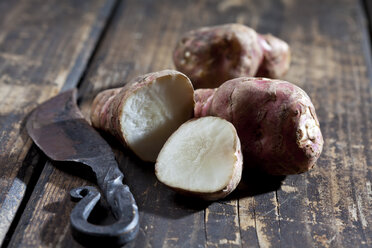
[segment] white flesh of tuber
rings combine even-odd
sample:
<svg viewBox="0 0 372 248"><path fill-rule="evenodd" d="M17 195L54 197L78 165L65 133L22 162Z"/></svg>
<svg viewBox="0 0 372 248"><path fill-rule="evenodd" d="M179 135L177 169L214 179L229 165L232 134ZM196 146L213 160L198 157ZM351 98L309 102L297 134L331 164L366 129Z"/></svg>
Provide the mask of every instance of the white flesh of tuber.
<svg viewBox="0 0 372 248"><path fill-rule="evenodd" d="M205 117L191 120L182 125L166 142L159 155L156 164L156 176L161 182L174 189L190 195L198 196L207 200L216 200L224 197L234 190L241 179L242 167L242 156L240 148L240 142L235 129L233 125L229 122L217 117Z"/></svg>
<svg viewBox="0 0 372 248"><path fill-rule="evenodd" d="M146 161L155 161L158 154L163 145L171 134L183 123L189 119L192 115L192 110L194 103L191 85L186 77L178 76L167 76L161 77L142 87L135 91L124 103L121 119L121 130L129 147L141 158Z"/></svg>

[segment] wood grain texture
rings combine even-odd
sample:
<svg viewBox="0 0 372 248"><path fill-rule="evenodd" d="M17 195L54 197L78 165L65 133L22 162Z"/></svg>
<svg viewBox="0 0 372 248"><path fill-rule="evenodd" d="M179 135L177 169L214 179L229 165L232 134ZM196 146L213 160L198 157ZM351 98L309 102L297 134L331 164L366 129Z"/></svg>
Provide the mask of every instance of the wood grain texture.
<svg viewBox="0 0 372 248"><path fill-rule="evenodd" d="M2 243L10 225L23 198L32 173L39 162L39 156L34 149L30 150L32 142L29 138L25 129L25 118L36 105L54 95L65 85L66 88L77 84L80 78L102 30L108 13L113 1L93 1L89 2L63 1L19 1L1 1L0 6L0 158L0 244Z"/></svg>
<svg viewBox="0 0 372 248"><path fill-rule="evenodd" d="M94 96L103 89L120 86L134 76L152 71L173 67L171 59L172 48L183 32L200 26L235 22L247 24L262 33L270 32L288 41L292 49L292 66L285 79L299 85L309 94L316 108L325 140L324 150L316 167L307 173L285 177L273 177L246 170L239 188L225 200L211 203L205 203L178 195L161 184L155 179L153 164L142 162L114 141L108 138L115 152L121 168L139 206L141 225L139 236L126 247L372 247L372 218L371 159L372 101L370 47L364 13L360 2L350 0L318 1L261 1L257 0L201 1L159 1L122 1L116 12L115 16L87 72L80 89L80 105L85 115L89 117L89 108ZM67 217L73 205L66 200L68 191L76 186L87 182L71 176L48 164L45 168L12 240L10 246L58 246L80 247L69 237ZM53 215L47 212L47 204L53 204ZM42 232L46 229L53 230L57 231Z"/></svg>
<svg viewBox="0 0 372 248"><path fill-rule="evenodd" d="M74 175L65 173L59 170L55 170L52 164L48 162L45 167L34 191L32 197L28 203L21 220L8 247L81 247L72 237L69 226L69 215L71 210L75 204L70 198L68 188L87 185L90 183L83 180ZM65 178L70 178L71 180L66 181ZM27 222L21 221L27 218ZM20 236L24 239L19 239Z"/></svg>

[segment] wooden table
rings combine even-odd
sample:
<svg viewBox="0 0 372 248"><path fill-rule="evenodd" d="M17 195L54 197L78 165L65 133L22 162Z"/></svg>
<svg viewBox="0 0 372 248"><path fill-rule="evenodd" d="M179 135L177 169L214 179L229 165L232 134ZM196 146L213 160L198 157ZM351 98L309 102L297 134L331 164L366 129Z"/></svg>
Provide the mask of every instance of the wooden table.
<svg viewBox="0 0 372 248"><path fill-rule="evenodd" d="M79 87L79 105L87 118L92 100L100 90L119 86L135 76L149 72L173 67L171 50L182 33L201 26L237 22L250 26L262 33L271 33L287 41L292 49L291 69L284 79L297 84L309 94L316 108L325 140L324 150L315 168L307 173L283 177L274 177L253 174L245 175L238 190L226 200L205 203L177 195L156 180L153 164L141 162L118 144L111 142L121 168L139 206L141 226L139 236L126 247L372 247L372 71L368 8L372 9L369 1L337 0L284 0L280 1L242 0L208 1L136 0L118 1L114 0L66 1L52 0L46 1L10 0L0 2L0 241L4 247L81 247L71 236L68 216L75 203L70 201L69 192L74 187L93 184L57 168L34 146L25 129L25 118L35 106L64 89Z"/></svg>

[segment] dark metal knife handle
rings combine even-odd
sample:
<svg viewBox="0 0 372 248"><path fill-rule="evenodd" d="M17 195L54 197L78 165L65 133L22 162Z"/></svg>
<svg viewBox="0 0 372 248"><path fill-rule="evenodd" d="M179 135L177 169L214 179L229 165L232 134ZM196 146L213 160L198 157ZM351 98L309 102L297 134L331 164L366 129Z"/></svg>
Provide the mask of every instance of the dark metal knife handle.
<svg viewBox="0 0 372 248"><path fill-rule="evenodd" d="M74 189L70 192L72 198L76 200L80 199L80 201L73 209L70 216L71 227L72 233L76 239L82 243L87 244L100 246L101 244L114 246L121 246L129 242L135 238L139 229L139 218L138 209L133 197L129 190L128 186L122 184L121 180L118 179L108 183L107 188L107 201L117 220L114 224L102 226L91 224L87 220L94 207L100 199L100 193L93 187L87 186Z"/></svg>

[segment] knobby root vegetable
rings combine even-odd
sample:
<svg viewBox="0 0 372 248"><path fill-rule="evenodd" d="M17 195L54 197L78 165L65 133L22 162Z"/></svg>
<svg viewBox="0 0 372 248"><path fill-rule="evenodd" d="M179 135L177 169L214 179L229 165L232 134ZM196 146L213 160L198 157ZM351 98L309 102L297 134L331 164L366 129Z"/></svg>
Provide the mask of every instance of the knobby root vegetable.
<svg viewBox="0 0 372 248"><path fill-rule="evenodd" d="M172 70L163 70L163 71L151 73L139 77L133 80L122 88L112 89L101 92L96 97L92 105L91 116L92 125L97 129L101 129L110 133L121 141L124 145L128 147L143 160L148 161L155 162L158 154L163 145L171 134L183 123L191 118L193 114L194 103L194 92L193 87L189 79L182 73Z"/></svg>
<svg viewBox="0 0 372 248"><path fill-rule="evenodd" d="M218 26L206 27L191 31L185 34L177 44L173 54L173 60L175 65L178 70L186 74L191 80L195 88L215 88L219 86L224 82L230 79L246 76L260 76L272 78L280 78L287 72L290 62L290 50L287 43L269 34L265 35L258 34L252 29L241 24L227 24Z"/></svg>
<svg viewBox="0 0 372 248"><path fill-rule="evenodd" d="M240 181L242 172L242 157L239 138L233 125L227 121L217 117L202 117L204 118L194 119L185 123L174 133L169 138L160 152L155 167L156 177L163 183L177 191L186 194L199 197L208 200L213 200L220 199L226 196L234 190Z"/></svg>
<svg viewBox="0 0 372 248"><path fill-rule="evenodd" d="M195 91L195 99L197 99L194 116L199 117L208 115L221 117L231 122L236 127L242 146L243 155L245 159L245 167L258 167L271 174L278 175L298 174L306 171L313 167L321 153L323 145L323 139L314 106L306 93L295 85L285 81L262 78L250 78L244 77L227 81L217 89L200 89Z"/></svg>

